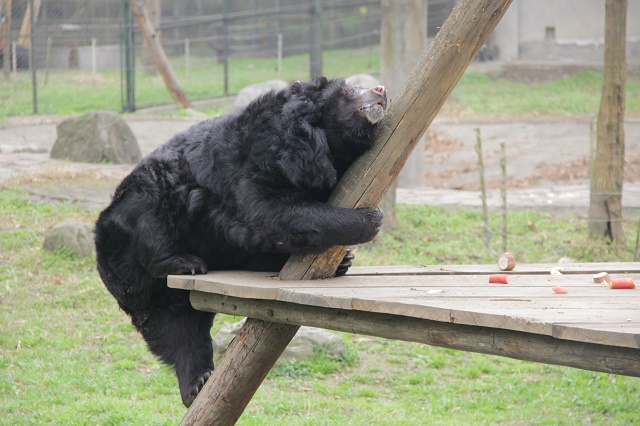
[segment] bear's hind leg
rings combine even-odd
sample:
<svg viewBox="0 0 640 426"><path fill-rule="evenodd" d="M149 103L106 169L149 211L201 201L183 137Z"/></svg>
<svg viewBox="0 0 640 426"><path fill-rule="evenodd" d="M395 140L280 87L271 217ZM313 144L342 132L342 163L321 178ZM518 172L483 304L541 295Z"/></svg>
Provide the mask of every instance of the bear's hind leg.
<svg viewBox="0 0 640 426"><path fill-rule="evenodd" d="M188 306L176 308L171 306L165 309L152 312L146 322L139 329L152 353L156 355L165 363L173 366L177 376L182 400L186 408L190 406L208 379L214 368L212 342L210 331L215 314L207 312L198 311Z"/></svg>

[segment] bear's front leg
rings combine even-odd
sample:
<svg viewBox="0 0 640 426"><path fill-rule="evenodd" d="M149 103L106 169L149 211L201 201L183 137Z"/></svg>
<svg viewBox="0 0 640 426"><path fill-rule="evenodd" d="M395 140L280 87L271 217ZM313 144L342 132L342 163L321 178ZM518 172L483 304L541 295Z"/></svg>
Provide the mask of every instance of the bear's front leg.
<svg viewBox="0 0 640 426"><path fill-rule="evenodd" d="M293 253L320 253L334 246L350 246L371 241L378 233L382 225L383 215L381 209L362 208L354 209L331 206L319 202L313 203L302 203L290 205L285 208L281 205L272 204L267 208L261 209L262 217L258 220L249 220L244 223L254 223L250 231L242 233L252 240L239 242L251 246L263 252L274 251Z"/></svg>
<svg viewBox="0 0 640 426"><path fill-rule="evenodd" d="M322 252L335 245L348 246L362 244L373 240L380 230L383 222L383 212L378 208L363 208L353 209L325 206L329 209L313 210L309 212L304 212L303 216L309 215L313 217L309 222L309 227L293 237L295 249L302 250L309 249L310 252Z"/></svg>
<svg viewBox="0 0 640 426"><path fill-rule="evenodd" d="M208 269L206 262L199 257L187 254L181 255L174 255L160 261L154 262L148 266L148 270L151 276L155 278L164 278L171 274L189 274L193 275L198 274L206 274Z"/></svg>

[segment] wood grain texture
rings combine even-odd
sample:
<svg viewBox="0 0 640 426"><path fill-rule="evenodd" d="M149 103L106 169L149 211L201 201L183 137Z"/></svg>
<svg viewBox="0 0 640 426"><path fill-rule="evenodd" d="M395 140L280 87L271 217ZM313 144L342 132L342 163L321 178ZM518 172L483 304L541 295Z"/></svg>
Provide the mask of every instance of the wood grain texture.
<svg viewBox="0 0 640 426"><path fill-rule="evenodd" d="M221 361L194 402L179 425L233 425L241 415L244 409L266 376L297 331L299 326L248 318L242 328L229 346Z"/></svg>
<svg viewBox="0 0 640 426"><path fill-rule="evenodd" d="M635 348L621 347L555 338L556 337L488 327L480 327L370 312L355 311L309 306L305 307L287 302L245 299L193 291L191 295L191 302L196 309L250 317L298 326L303 325L392 339L410 341L448 348L481 353L602 372L640 377L640 351Z"/></svg>
<svg viewBox="0 0 640 426"><path fill-rule="evenodd" d="M169 286L242 298L278 301L299 305L301 312L311 306L354 311L371 312L483 327L490 327L560 337L567 339L640 348L640 290L613 290L593 282L591 273L560 275L540 274L510 275L510 285L488 284L488 273L468 276L467 271L477 271L479 267L467 268L462 265L463 274L426 275L354 276L312 281L282 281L274 278L272 273L218 271L201 276L169 278ZM560 285L569 291L563 295L554 294L551 287ZM575 271L591 270L588 265L573 265ZM637 273L630 276L640 280ZM580 324L573 329L571 323Z"/></svg>
<svg viewBox="0 0 640 426"><path fill-rule="evenodd" d="M597 123L597 138L595 158L591 173L591 183L589 217L589 232L592 237L607 237L620 246L624 246L625 238L623 226L622 197L625 146L624 127L627 64L626 59L626 44L627 0L606 0L605 5L604 68L601 100Z"/></svg>
<svg viewBox="0 0 640 426"><path fill-rule="evenodd" d="M511 0L464 0L456 6L415 68L397 98L392 101L387 114L379 126L379 131L374 146L366 153L347 171L330 198L329 204L344 207L376 207L397 177L413 149L437 114L470 63L483 45L510 5ZM317 279L332 276L344 254L344 247L335 247L320 255L307 256L297 255L292 256L282 270L280 275L283 280Z"/></svg>
<svg viewBox="0 0 640 426"><path fill-rule="evenodd" d="M510 275L549 274L551 270L560 268L562 274L566 275L579 274L594 274L605 271L614 274L640 273L640 262L592 262L594 263L542 264L518 264L514 270L508 271L501 271L496 264L466 265L440 265L400 266L383 266L353 267L349 269L348 276L395 275L441 275L448 274L455 275L501 273Z"/></svg>

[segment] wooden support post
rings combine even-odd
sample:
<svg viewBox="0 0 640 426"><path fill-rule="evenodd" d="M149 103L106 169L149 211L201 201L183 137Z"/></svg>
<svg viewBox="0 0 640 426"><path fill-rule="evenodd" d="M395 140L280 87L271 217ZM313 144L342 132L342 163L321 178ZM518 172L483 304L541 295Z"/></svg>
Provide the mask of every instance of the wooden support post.
<svg viewBox="0 0 640 426"><path fill-rule="evenodd" d="M269 322L248 318L240 331L229 346L221 361L179 425L185 426L198 425L233 425L239 418L255 392L300 327L296 325L289 325Z"/></svg>
<svg viewBox="0 0 640 426"><path fill-rule="evenodd" d="M181 106L185 108L191 108L192 106L181 87L161 44L156 35L156 31L151 24L144 7L140 5L140 0L128 0L131 11L135 15L144 38L152 54L155 64L161 75L169 92L175 101Z"/></svg>
<svg viewBox="0 0 640 426"><path fill-rule="evenodd" d="M363 156L348 170L329 200L329 204L347 207L372 207L378 204L396 178L413 149L448 97L468 66L485 42L508 8L512 0L464 0L457 5L412 73L397 98L391 105L385 118L380 124L380 130L373 148ZM344 254L344 248L338 247L329 250L321 255L293 255L280 273L281 279L311 279L332 276Z"/></svg>
<svg viewBox="0 0 640 426"><path fill-rule="evenodd" d="M484 165L482 143L481 133L480 128L475 128L476 136L476 150L478 158L479 179L480 189L480 195L482 204L483 220L484 241L487 251L491 255L495 255L491 245L491 234L492 232L489 223L489 218L487 202L485 179L484 178Z"/></svg>
<svg viewBox="0 0 640 426"><path fill-rule="evenodd" d="M506 164L507 160L506 155L506 144L504 141L500 143L501 151L500 161L501 173L501 191L503 220L502 224L502 228L503 252L508 252L508 237L507 233L508 223L507 190L507 179Z"/></svg>

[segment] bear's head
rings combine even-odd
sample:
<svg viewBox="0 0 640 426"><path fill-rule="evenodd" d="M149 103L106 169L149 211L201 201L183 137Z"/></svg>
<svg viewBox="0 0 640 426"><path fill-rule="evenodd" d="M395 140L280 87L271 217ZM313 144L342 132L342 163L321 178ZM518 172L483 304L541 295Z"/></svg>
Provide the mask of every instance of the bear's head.
<svg viewBox="0 0 640 426"><path fill-rule="evenodd" d="M333 153L339 157L351 157L359 155L373 144L376 126L384 116L387 106L387 96L385 86L378 86L371 88L362 88L351 86L341 79L329 80L323 77L318 77L309 82L293 82L289 88L291 96L305 100L310 110L310 119L313 125L322 128L326 134L329 147Z"/></svg>

